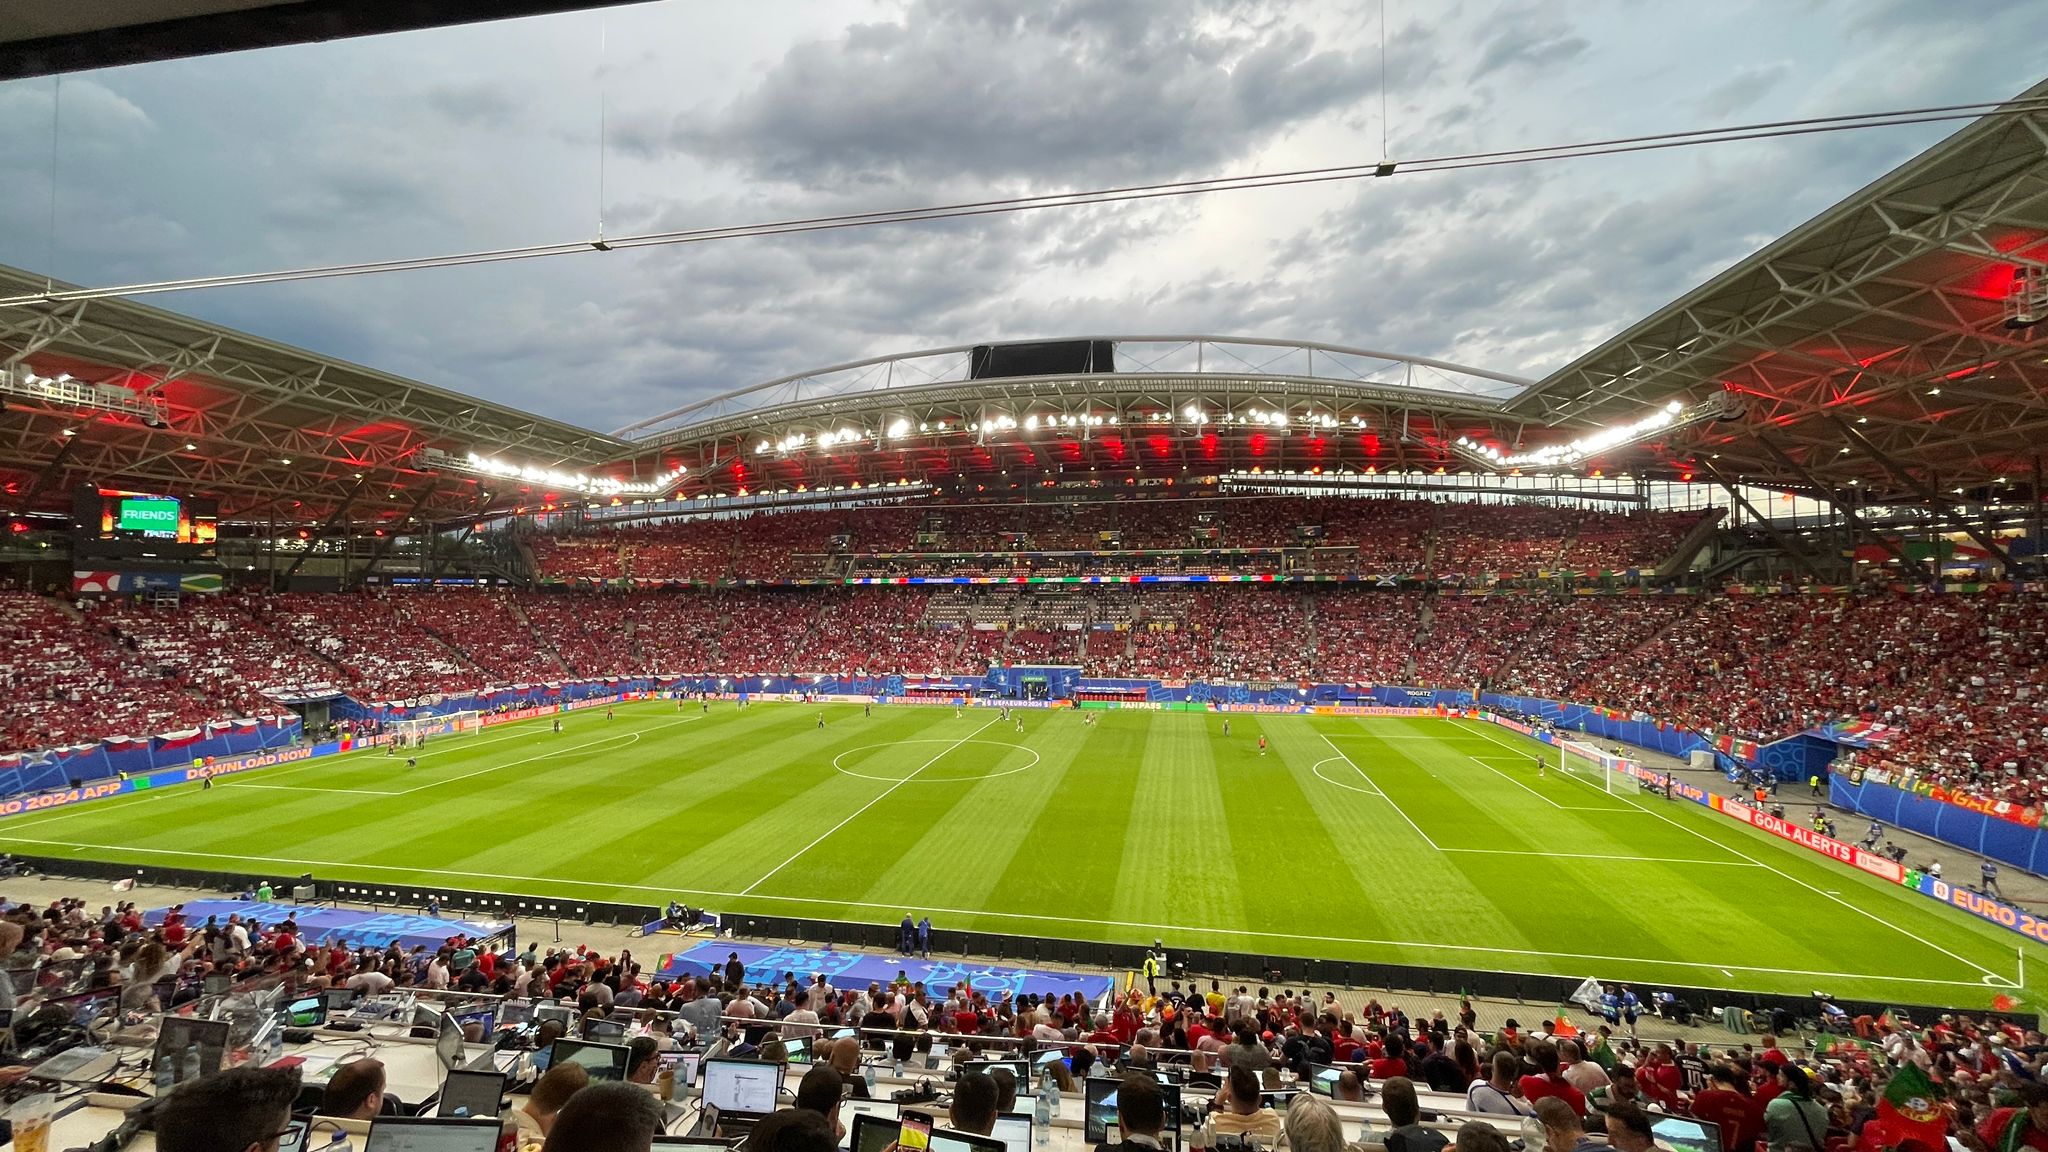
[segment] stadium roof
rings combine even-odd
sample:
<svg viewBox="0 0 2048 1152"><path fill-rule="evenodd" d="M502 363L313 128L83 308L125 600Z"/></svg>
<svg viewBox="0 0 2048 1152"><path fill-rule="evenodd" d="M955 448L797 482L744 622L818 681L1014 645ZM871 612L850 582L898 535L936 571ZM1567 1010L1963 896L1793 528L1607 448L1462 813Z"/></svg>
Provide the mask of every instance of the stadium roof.
<svg viewBox="0 0 2048 1152"><path fill-rule="evenodd" d="M491 487L475 476L442 475L423 462L428 448L462 453L482 442L550 467L585 468L615 457L625 445L610 437L123 299L104 299L0 310L0 482L15 508L66 508L70 486L84 481L221 497L223 517L317 522L348 506L351 520L465 517L492 505ZM41 290L44 278L0 266L0 293ZM22 367L39 377L27 383Z"/></svg>
<svg viewBox="0 0 2048 1152"><path fill-rule="evenodd" d="M366 3L358 0L7 0L0 24L0 80L185 57L616 5L626 0L448 0Z"/></svg>
<svg viewBox="0 0 2048 1152"><path fill-rule="evenodd" d="M221 495L226 518L451 520L603 494L559 483L580 477L687 495L928 481L1023 486L1040 479L1164 482L1180 473L1470 470L1460 437L1512 452L1553 445L1678 405L1739 393L1747 413L1679 426L1581 461L1585 470L1740 479L1831 494L1855 487L1866 500L1936 503L1936 493L2027 480L2048 425L2048 353L2018 319L2048 313L2048 104L1982 119L1541 381L1379 350L1239 337L1102 335L1026 345L958 346L860 360L729 391L606 435L122 300L42 301L0 310L0 362L122 390L127 411L29 396L0 376L0 399L28 415L0 417L0 477L9 507L62 507L66 487L81 480ZM32 295L49 287L39 276L0 268L0 295ZM161 429L132 413L142 403L165 405Z"/></svg>
<svg viewBox="0 0 2048 1152"><path fill-rule="evenodd" d="M1749 416L1740 424L1707 424L1677 433L1658 448L1668 465L1688 471L1704 460L1720 472L1825 489L1857 486L1883 497L1918 497L1921 489L1970 489L2029 476L2048 431L2048 325L2007 326L2025 308L2039 319L2048 281L2048 104L2030 103L2025 110L1982 118L1549 376L1506 407L1537 426L1620 422L1668 401L1726 387L1748 398ZM2036 102L2048 95L2046 81L2016 99Z"/></svg>

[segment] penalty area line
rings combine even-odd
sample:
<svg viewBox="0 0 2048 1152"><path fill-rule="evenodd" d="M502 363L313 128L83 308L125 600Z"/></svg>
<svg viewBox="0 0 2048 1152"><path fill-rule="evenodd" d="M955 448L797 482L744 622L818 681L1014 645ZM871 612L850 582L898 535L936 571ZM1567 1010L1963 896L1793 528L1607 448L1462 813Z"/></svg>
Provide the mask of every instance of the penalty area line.
<svg viewBox="0 0 2048 1152"><path fill-rule="evenodd" d="M1643 805L1624 794L1615 794L1619 799L1730 854L1738 856L1770 871L1787 880L1872 920L1877 923L1965 965L1983 977L1994 977L1998 974L1978 963L1960 955L1841 897L1830 895L1825 891L1751 855L1747 852L1719 840L1664 813ZM1501 746L1513 749L1513 745L1485 730L1467 728L1476 734ZM1600 789L1591 783L1566 773L1568 777L1589 788Z"/></svg>

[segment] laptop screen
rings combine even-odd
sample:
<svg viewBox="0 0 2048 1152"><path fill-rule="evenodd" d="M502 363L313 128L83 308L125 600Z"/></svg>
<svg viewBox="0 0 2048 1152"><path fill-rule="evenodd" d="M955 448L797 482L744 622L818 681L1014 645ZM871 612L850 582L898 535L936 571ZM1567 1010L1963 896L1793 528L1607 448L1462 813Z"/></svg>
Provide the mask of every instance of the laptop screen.
<svg viewBox="0 0 2048 1152"><path fill-rule="evenodd" d="M1118 1118L1118 1095L1122 1080L1104 1077L1090 1077L1084 1083L1085 1111L1085 1140L1092 1145L1108 1142L1110 1131L1115 1128ZM1180 1086L1162 1082L1159 1086L1166 1130L1177 1133L1180 1128Z"/></svg>
<svg viewBox="0 0 2048 1152"><path fill-rule="evenodd" d="M775 1110L777 1091L781 1085L784 1073L781 1065L756 1061L724 1060L708 1060L702 1064L703 1104L726 1112L765 1114Z"/></svg>
<svg viewBox="0 0 2048 1152"><path fill-rule="evenodd" d="M188 1017L166 1016L160 1022L153 1064L154 1083L158 1089L165 1089L220 1071L229 1038L230 1022L226 1020L200 1020Z"/></svg>
<svg viewBox="0 0 2048 1152"><path fill-rule="evenodd" d="M495 1117L473 1120L388 1117L380 1117L372 1122L364 1147L365 1152L494 1152L502 1130L500 1121Z"/></svg>
<svg viewBox="0 0 2048 1152"><path fill-rule="evenodd" d="M501 1114L506 1075L500 1072L455 1069L448 1072L440 1091L436 1115L443 1117L495 1117Z"/></svg>
<svg viewBox="0 0 2048 1152"><path fill-rule="evenodd" d="M935 1129L931 1132L929 1147L931 1152L1007 1152L1006 1146L999 1137L988 1137L945 1129Z"/></svg>
<svg viewBox="0 0 2048 1152"><path fill-rule="evenodd" d="M1028 1115L1005 1114L997 1116L991 1135L1004 1143L1007 1152L1031 1152L1033 1118Z"/></svg>
<svg viewBox="0 0 2048 1152"><path fill-rule="evenodd" d="M582 1064L588 1072L591 1080L624 1081L630 1052L626 1046L562 1039L553 1043L548 1066L565 1061Z"/></svg>
<svg viewBox="0 0 2048 1152"><path fill-rule="evenodd" d="M1653 1134L1659 1143L1677 1152L1722 1152L1718 1124L1686 1118L1658 1116L1652 1122Z"/></svg>

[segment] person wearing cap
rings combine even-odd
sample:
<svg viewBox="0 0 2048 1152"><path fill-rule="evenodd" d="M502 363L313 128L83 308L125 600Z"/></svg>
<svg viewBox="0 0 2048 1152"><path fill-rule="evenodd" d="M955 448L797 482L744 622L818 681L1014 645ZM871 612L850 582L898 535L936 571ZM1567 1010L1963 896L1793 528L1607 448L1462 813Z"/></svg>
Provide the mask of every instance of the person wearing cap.
<svg viewBox="0 0 2048 1152"><path fill-rule="evenodd" d="M1777 1067L1777 1077L1782 1090L1764 1108L1765 1135L1768 1152L1820 1152L1824 1149L1829 1117L1827 1108L1813 1099L1810 1079L1804 1069L1788 1062ZM2048 1142L2040 1146L2040 1152L2048 1152ZM2012 1152L1999 1149L1994 1145L1994 1152Z"/></svg>

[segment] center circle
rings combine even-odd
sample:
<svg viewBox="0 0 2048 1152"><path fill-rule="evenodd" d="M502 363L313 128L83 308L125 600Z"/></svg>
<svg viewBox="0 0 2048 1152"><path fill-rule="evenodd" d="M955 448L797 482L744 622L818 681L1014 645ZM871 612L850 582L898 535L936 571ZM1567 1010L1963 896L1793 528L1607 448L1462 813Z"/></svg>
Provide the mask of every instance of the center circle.
<svg viewBox="0 0 2048 1152"><path fill-rule="evenodd" d="M861 746L844 750L832 758L832 767L841 774L884 783L953 783L992 779L1021 772L1037 766L1041 758L1035 750L1028 747L991 739L969 738L965 740L938 738L912 738L899 741ZM1028 752L1031 761L1007 769L971 775L933 775L930 769L910 769L916 774L896 777L866 773L843 765L842 760L857 753L883 749L895 749L918 744L935 744L948 746L948 750L970 744L978 744ZM926 759L934 763L948 753L941 753L939 757Z"/></svg>
<svg viewBox="0 0 2048 1152"><path fill-rule="evenodd" d="M1354 763L1342 756L1326 757L1312 765L1312 774L1325 782L1344 789L1369 795L1382 795L1378 791L1332 778L1323 771L1325 765L1342 764L1349 768L1353 774L1363 778L1364 774Z"/></svg>

